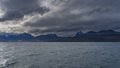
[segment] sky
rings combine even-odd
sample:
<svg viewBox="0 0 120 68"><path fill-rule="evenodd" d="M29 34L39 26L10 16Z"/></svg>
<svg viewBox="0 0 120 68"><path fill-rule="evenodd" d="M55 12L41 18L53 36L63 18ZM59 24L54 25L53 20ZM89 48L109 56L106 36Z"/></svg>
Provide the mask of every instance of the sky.
<svg viewBox="0 0 120 68"><path fill-rule="evenodd" d="M40 35L51 34L56 34L62 36L68 36L73 35L77 32L81 31L85 32L88 31L95 31L112 29L115 30L120 31L120 6L120 0L0 0L0 32L11 33L28 33L35 36Z"/></svg>

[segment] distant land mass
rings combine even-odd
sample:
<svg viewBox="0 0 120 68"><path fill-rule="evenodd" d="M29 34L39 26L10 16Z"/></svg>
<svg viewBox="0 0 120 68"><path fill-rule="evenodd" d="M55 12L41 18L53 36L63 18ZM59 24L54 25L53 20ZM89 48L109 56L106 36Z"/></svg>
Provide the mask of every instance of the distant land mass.
<svg viewBox="0 0 120 68"><path fill-rule="evenodd" d="M26 33L20 34L7 34L9 33L4 34L0 34L0 41L3 42L120 42L120 32L117 32L113 30L103 30L101 31L96 32L94 31L90 31L86 33L82 33L81 31L77 33L72 37L60 37L55 34L52 34L42 35L35 37L31 35Z"/></svg>

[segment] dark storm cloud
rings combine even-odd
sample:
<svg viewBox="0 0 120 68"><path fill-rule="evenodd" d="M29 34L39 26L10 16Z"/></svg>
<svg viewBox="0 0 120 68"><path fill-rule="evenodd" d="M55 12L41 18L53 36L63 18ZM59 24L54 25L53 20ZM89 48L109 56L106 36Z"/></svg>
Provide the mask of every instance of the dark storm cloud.
<svg viewBox="0 0 120 68"><path fill-rule="evenodd" d="M50 10L44 7L41 7L39 4L38 0L6 0L1 2L4 4L1 4L5 7L3 8L6 9L6 13L5 14L2 19L1 17L0 20L0 21L13 20L20 19L24 17L24 15L26 15L34 13L38 13L42 15L43 14L48 11Z"/></svg>
<svg viewBox="0 0 120 68"><path fill-rule="evenodd" d="M55 33L59 34L60 33L67 34L76 32L81 31L85 31L96 30L94 31L108 29L120 30L120 18L119 20L120 16L120 0L2 0L2 5L0 4L4 9L5 13L3 17L1 18L0 19L1 23L3 21L11 20L12 21L18 20L18 24L19 23L21 24L13 27L18 28L13 30L16 31L20 30L23 32L27 32L33 34L42 34ZM26 17L28 18L22 19L25 15L29 17ZM41 16L38 15L41 14ZM30 15L32 16L29 16Z"/></svg>

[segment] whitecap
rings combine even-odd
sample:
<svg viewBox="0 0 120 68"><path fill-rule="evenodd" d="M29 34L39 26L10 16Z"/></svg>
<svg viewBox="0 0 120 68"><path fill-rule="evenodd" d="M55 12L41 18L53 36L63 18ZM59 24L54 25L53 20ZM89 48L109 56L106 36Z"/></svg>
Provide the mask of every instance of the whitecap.
<svg viewBox="0 0 120 68"><path fill-rule="evenodd" d="M0 57L0 67L2 67L6 66L6 64L8 60L3 58L4 57Z"/></svg>

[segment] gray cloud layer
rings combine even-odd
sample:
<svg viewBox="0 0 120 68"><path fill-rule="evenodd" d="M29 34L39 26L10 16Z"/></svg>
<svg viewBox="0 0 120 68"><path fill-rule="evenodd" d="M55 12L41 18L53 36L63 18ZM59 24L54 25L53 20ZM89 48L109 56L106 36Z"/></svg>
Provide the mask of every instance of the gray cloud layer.
<svg viewBox="0 0 120 68"><path fill-rule="evenodd" d="M26 15L34 13L38 13L43 14L47 11L50 10L44 7L40 7L39 2L38 4L38 0L11 0L13 1L9 0L4 0L6 1L2 1L4 8L6 11L6 12L3 18L0 19L0 21L4 21L9 20L19 19L24 17L24 15Z"/></svg>
<svg viewBox="0 0 120 68"><path fill-rule="evenodd" d="M120 19L119 21L120 15L120 8L119 6L120 0L115 0L117 1L111 0L72 0L1 0L0 3L1 7L0 8L0 26L1 32L14 32L21 33L25 32L30 33L34 35L46 34L51 33L55 33L61 35L71 35L81 30L82 31L96 30L94 31L108 29L120 30Z"/></svg>

